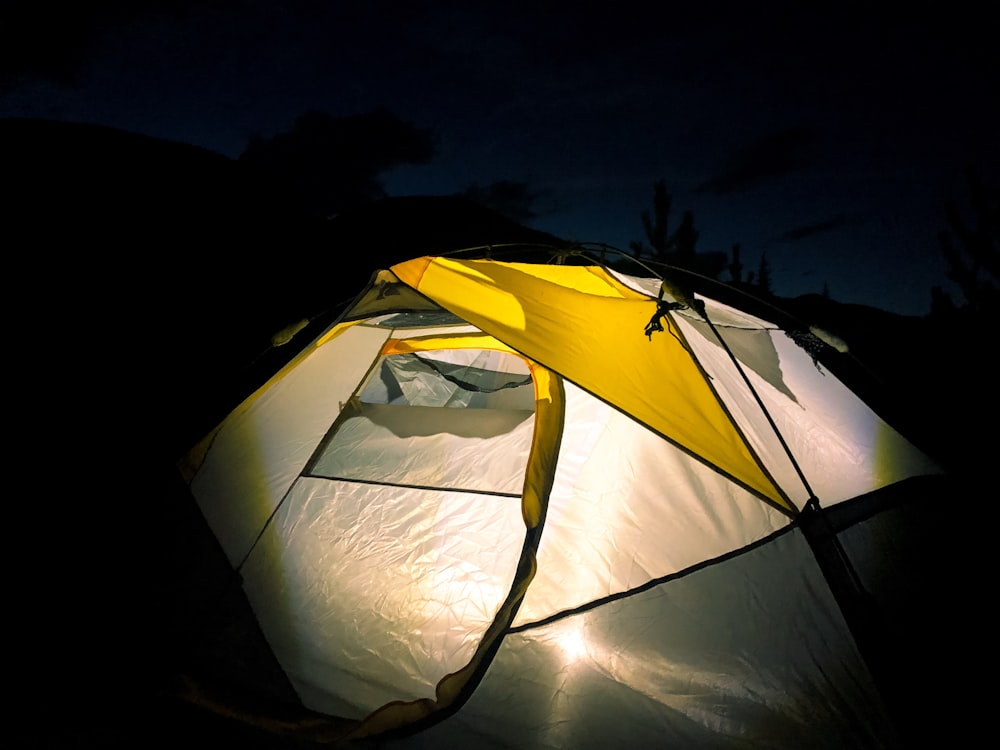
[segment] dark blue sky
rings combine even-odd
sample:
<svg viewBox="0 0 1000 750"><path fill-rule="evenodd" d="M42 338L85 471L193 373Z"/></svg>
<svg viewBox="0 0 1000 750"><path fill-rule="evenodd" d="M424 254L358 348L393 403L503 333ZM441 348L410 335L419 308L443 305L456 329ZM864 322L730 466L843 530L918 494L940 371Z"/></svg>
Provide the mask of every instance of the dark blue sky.
<svg viewBox="0 0 1000 750"><path fill-rule="evenodd" d="M650 204L653 181L663 177L674 197L674 221L690 208L700 235L698 250L728 250L738 241L750 269L766 251L778 294L818 293L826 282L833 297L916 315L928 311L931 285L945 283L936 234L946 227L945 201L966 198L964 172L972 165L989 177L997 169L1000 123L994 50L985 11L964 11L958 3L912 2L900 11L881 3L708 2L653 11L621 2L587 10L563 3L343 2L232 0L127 3L105 0L65 18L44 2L28 3L8 27L0 84L0 116L32 116L98 123L195 144L236 157L251 138L286 131L298 114L315 108L340 117L383 107L438 137L438 155L427 165L400 167L383 176L388 194L448 194L499 180L525 181L537 195L535 227L575 239L623 247L643 236L638 213Z"/></svg>

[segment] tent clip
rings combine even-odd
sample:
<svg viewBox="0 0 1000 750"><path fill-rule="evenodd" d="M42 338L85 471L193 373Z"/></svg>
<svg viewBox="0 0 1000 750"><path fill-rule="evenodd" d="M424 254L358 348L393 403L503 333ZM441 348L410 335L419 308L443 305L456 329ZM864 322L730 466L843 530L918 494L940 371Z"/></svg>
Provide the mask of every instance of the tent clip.
<svg viewBox="0 0 1000 750"><path fill-rule="evenodd" d="M808 510L814 512L819 512L821 508L819 500L815 495L811 495L804 505L802 510Z"/></svg>
<svg viewBox="0 0 1000 750"><path fill-rule="evenodd" d="M661 297L657 302L657 308L644 330L646 336L651 340L653 332L661 332L665 331L662 321L670 311L675 310L687 309L688 306L677 302L665 302Z"/></svg>

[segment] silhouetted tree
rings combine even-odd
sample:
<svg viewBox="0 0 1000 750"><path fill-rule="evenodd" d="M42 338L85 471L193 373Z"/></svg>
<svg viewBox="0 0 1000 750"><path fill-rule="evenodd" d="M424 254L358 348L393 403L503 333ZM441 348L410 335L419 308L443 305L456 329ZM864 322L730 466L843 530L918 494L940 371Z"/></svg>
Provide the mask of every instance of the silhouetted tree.
<svg viewBox="0 0 1000 750"><path fill-rule="evenodd" d="M759 293L767 295L773 294L771 276L770 266L767 260L766 253L762 253L756 277L756 286Z"/></svg>
<svg viewBox="0 0 1000 750"><path fill-rule="evenodd" d="M731 255L731 259L728 268L730 275L732 284L738 286L742 284L743 280L742 276L743 268L740 257L740 243L735 243L732 248Z"/></svg>
<svg viewBox="0 0 1000 750"><path fill-rule="evenodd" d="M290 130L268 139L253 138L238 161L256 169L296 197L308 212L326 217L386 195L379 177L392 167L402 164L421 164L430 161L436 151L431 133L403 121L387 110L379 109L368 113L344 117L334 117L324 112L310 111L298 117Z"/></svg>
<svg viewBox="0 0 1000 750"><path fill-rule="evenodd" d="M1000 310L1000 193L995 186L986 186L975 171L970 171L968 178L969 193L973 217L972 224L967 223L954 202L947 203L946 210L951 232L942 231L939 236L942 252L948 264L947 275L958 287L965 301L965 308L972 312L997 314ZM937 286L932 292L932 311L941 312L957 307L942 299L948 294Z"/></svg>
<svg viewBox="0 0 1000 750"><path fill-rule="evenodd" d="M931 315L938 318L947 317L955 314L958 309L950 295L939 285L934 285L931 290Z"/></svg>
<svg viewBox="0 0 1000 750"><path fill-rule="evenodd" d="M676 265L691 268L695 266L696 247L699 234L694 227L693 211L687 210L683 215L681 223L670 239L667 252L676 254Z"/></svg>
<svg viewBox="0 0 1000 750"><path fill-rule="evenodd" d="M661 179L654 183L652 211L644 210L640 213L646 241L631 241L630 249L640 257L649 257L664 263L691 270L716 278L726 264L726 254L717 252L698 254L696 249L699 233L695 228L693 212L689 210L684 212L679 226L671 234L669 224L672 197L666 188L665 181Z"/></svg>
<svg viewBox="0 0 1000 750"><path fill-rule="evenodd" d="M672 201L672 197L666 189L665 180L661 179L654 182L653 211L643 210L640 215L645 234L650 247L646 247L642 241L634 241L630 243L630 248L640 256L651 255L660 260L664 260L669 250L668 237L668 224Z"/></svg>
<svg viewBox="0 0 1000 750"><path fill-rule="evenodd" d="M523 224L530 223L537 215L534 209L539 193L531 190L527 182L505 180L501 180L485 186L475 184L466 188L460 195L495 211L512 220Z"/></svg>

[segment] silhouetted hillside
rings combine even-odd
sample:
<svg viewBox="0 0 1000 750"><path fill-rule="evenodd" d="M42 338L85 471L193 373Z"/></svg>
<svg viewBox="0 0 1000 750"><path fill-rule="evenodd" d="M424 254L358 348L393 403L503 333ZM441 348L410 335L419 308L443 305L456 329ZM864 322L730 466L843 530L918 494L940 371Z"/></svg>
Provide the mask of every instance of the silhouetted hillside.
<svg viewBox="0 0 1000 750"><path fill-rule="evenodd" d="M16 266L19 289L26 291L32 310L23 312L39 322L58 327L63 356L70 350L90 366L76 372L76 378L94 378L93 388L102 392L109 381L97 375L99 368L130 373L122 385L140 391L146 386L158 393L163 425L162 438L183 420L178 408L196 413L195 400L218 385L217 378L254 346L264 346L255 337L256 330L281 328L294 302L292 260L316 253L318 231L228 158L197 148L94 126L28 121L1 121L0 126L4 192L14 198L7 206L5 224L15 227L6 257Z"/></svg>
<svg viewBox="0 0 1000 750"><path fill-rule="evenodd" d="M6 257L15 264L20 289L30 291L31 309L20 313L62 327L63 347L79 349L79 357L100 366L126 367L143 377L128 382L138 390L146 386L158 393L167 431L196 422L197 429L171 434L170 449L176 451L212 426L201 420L207 412L219 419L213 399L243 377L243 392L262 377L244 370L269 348L271 335L303 318L327 324L335 310L361 290L375 269L415 256L495 243L557 242L552 236L526 228L465 199L449 197L387 198L325 223L300 210L243 164L203 149L97 126L26 120L1 120L0 129L3 193L14 197L3 210L12 238ZM260 364L272 369L287 352Z"/></svg>

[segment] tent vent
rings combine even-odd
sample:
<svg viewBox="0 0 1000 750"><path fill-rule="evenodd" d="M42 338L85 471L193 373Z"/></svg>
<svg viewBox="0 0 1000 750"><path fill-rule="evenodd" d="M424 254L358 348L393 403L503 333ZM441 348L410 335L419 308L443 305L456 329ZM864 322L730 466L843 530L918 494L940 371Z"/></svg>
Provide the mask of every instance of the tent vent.
<svg viewBox="0 0 1000 750"><path fill-rule="evenodd" d="M420 311L410 311L393 314L381 319L377 323L378 327L395 328L413 328L458 325L466 323L462 319L445 310L424 310Z"/></svg>

